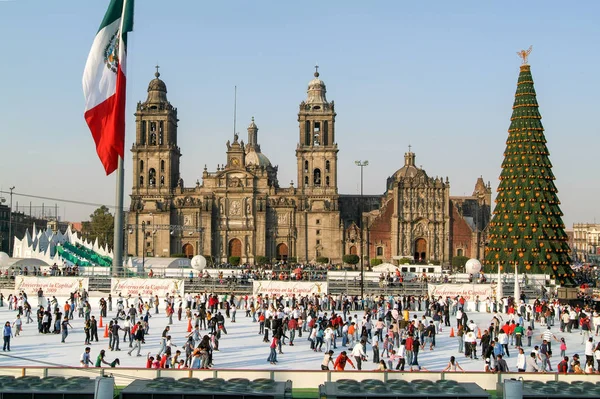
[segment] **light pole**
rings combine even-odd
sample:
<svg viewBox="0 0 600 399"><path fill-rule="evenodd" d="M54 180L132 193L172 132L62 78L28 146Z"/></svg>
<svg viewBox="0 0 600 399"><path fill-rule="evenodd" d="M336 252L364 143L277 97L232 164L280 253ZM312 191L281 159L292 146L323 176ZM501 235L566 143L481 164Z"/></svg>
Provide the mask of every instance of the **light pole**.
<svg viewBox="0 0 600 399"><path fill-rule="evenodd" d="M145 268L145 262L146 238L145 233L146 229L146 225L145 221L142 221L141 225L142 229L142 238L143 236L142 245L142 269L144 272Z"/></svg>
<svg viewBox="0 0 600 399"><path fill-rule="evenodd" d="M9 188L10 192L10 201L9 222L9 245L8 252L9 256L12 256L12 224L13 204L13 191L15 188L15 186L13 186Z"/></svg>
<svg viewBox="0 0 600 399"><path fill-rule="evenodd" d="M361 196L360 205L360 226L361 230L360 253L361 281L360 292L361 290L361 300L365 299L364 298L364 266L363 245L364 237L363 214L363 171L364 167L369 165L368 160L363 161L357 160L359 161L355 161L355 164L360 167L360 198Z"/></svg>

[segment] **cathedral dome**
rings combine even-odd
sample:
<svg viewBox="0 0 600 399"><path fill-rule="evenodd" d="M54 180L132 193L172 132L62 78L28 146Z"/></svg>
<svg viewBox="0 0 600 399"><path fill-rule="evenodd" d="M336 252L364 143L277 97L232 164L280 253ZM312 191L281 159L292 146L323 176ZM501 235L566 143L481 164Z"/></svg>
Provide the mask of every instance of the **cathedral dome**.
<svg viewBox="0 0 600 399"><path fill-rule="evenodd" d="M404 166L395 172L393 176L396 181L402 178L406 178L408 179L416 177L420 171L415 165L415 154L409 151L409 152L404 154L405 162Z"/></svg>
<svg viewBox="0 0 600 399"><path fill-rule="evenodd" d="M167 99L167 91L166 84L160 78L160 74L157 66L157 70L155 74L155 79L151 80L148 86L148 96L146 102L149 103L164 103L168 102Z"/></svg>
<svg viewBox="0 0 600 399"><path fill-rule="evenodd" d="M253 166L266 167L271 166L271 163L267 156L259 151L256 151L253 147L248 152L245 157L246 166Z"/></svg>
<svg viewBox="0 0 600 399"><path fill-rule="evenodd" d="M326 95L326 86L324 82L319 78L319 73L317 70L314 74L314 79L309 82L308 87L307 93L308 93L306 104L327 104Z"/></svg>

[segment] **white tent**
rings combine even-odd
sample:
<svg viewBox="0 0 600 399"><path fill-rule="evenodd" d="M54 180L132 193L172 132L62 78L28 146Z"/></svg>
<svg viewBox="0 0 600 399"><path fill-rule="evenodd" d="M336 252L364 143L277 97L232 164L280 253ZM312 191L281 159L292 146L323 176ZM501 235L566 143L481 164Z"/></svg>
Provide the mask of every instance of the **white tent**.
<svg viewBox="0 0 600 399"><path fill-rule="evenodd" d="M398 268L398 266L388 263L382 263L382 264L372 267L372 271L375 272L381 273L388 272L395 272Z"/></svg>

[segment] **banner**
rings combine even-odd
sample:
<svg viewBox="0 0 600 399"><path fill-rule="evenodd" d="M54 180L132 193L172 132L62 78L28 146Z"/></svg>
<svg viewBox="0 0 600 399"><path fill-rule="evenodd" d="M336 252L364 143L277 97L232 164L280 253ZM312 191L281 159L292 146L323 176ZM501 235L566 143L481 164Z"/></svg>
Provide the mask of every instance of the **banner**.
<svg viewBox="0 0 600 399"><path fill-rule="evenodd" d="M477 295L481 301L482 301L489 297L494 298L494 290L490 284L437 284L439 285L432 284L428 284L428 292L430 297L432 296L437 300L440 296L444 299L447 297L454 298L461 295L466 301L474 301Z"/></svg>
<svg viewBox="0 0 600 399"><path fill-rule="evenodd" d="M327 294L327 283L325 282L284 281L270 280L255 280L253 283L253 294L256 295L263 294L261 295L278 296L286 296L290 297L295 294L298 297L316 294L318 295Z"/></svg>
<svg viewBox="0 0 600 399"><path fill-rule="evenodd" d="M17 276L15 278L15 291L23 291L30 297L37 297L38 290L41 288L45 297L51 296L69 297L71 293L79 291L88 290L89 286L89 279L81 277L39 277Z"/></svg>
<svg viewBox="0 0 600 399"><path fill-rule="evenodd" d="M111 278L111 293L114 295L122 294L122 296L126 297L131 294L131 296L138 296L138 294L145 296L149 295L163 297L168 293L173 296L184 295L184 279L168 279L150 278L146 279L138 278Z"/></svg>

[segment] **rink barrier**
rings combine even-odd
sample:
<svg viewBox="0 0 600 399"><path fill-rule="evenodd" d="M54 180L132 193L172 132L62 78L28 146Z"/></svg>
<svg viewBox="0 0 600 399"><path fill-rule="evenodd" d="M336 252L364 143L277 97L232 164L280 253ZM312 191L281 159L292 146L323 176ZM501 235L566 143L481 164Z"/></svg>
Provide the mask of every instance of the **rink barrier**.
<svg viewBox="0 0 600 399"><path fill-rule="evenodd" d="M137 379L152 379L160 377L185 378L222 378L226 380L233 378L245 378L251 380L265 378L280 382L292 381L292 388L317 388L325 382L335 382L342 379L351 379L359 381L373 379L385 382L395 380L411 381L415 379L436 381L441 380L451 380L466 383L476 383L482 388L488 390L495 390L498 384L507 379L520 379L542 382L553 381L571 383L575 381L598 382L598 375L543 373L503 373L467 372L434 372L366 371L342 371L298 370L260 370L238 369L210 369L206 370L190 369L105 368L83 368L79 367L67 368L43 367L0 367L0 375L8 375L17 377L28 376L37 376L41 377L58 376L66 377L85 376L92 378L99 376L114 377L116 386L125 386Z"/></svg>

